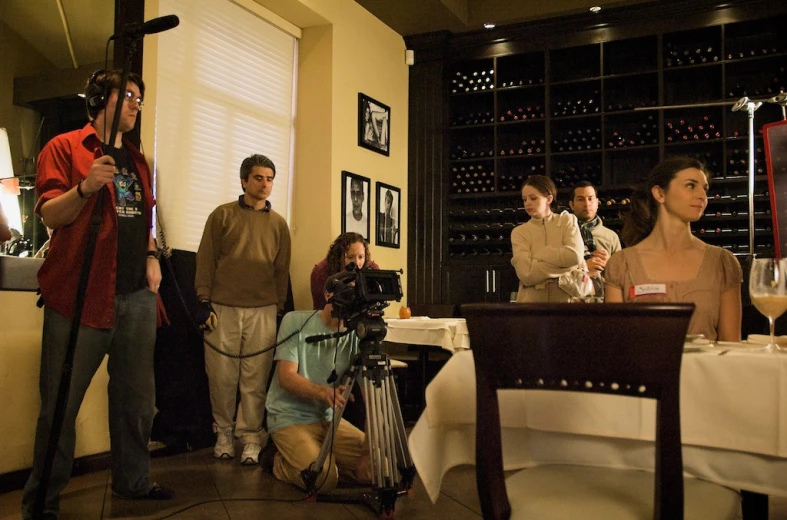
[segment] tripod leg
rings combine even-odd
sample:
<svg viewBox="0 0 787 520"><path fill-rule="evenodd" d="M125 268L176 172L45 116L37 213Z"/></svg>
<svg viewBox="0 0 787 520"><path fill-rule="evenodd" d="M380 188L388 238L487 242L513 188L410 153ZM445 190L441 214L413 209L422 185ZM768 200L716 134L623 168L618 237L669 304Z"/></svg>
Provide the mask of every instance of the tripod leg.
<svg viewBox="0 0 787 520"><path fill-rule="evenodd" d="M398 395L393 377L389 368L387 380L386 379L392 404L393 422L395 426L395 431L397 462L397 468L401 475L400 489L405 490L411 489L415 474L415 468L410 453L402 414L398 399Z"/></svg>
<svg viewBox="0 0 787 520"><path fill-rule="evenodd" d="M414 475L414 470L406 443L405 432L388 358L377 354L374 363L364 364L363 381L368 405L368 438L373 455L372 464L376 480L374 484L374 508L380 513L382 518L393 518L396 500L399 495L411 488Z"/></svg>
<svg viewBox="0 0 787 520"><path fill-rule="evenodd" d="M385 453L386 470L389 477L388 485L395 486L399 479L398 472L396 466L396 454L394 440L394 427L391 401L387 381L388 374L386 368L381 368L378 370L380 378L380 396L385 428L383 442Z"/></svg>
<svg viewBox="0 0 787 520"><path fill-rule="evenodd" d="M370 451L370 460L372 467L372 481L373 487L382 487L383 483L382 462L380 458L379 440L381 435L380 428L381 419L379 415L378 402L376 398L376 389L371 377L370 371L364 366L362 379L364 386L365 398L367 405L367 439Z"/></svg>
<svg viewBox="0 0 787 520"><path fill-rule="evenodd" d="M334 415L332 423L324 439L318 456L315 462L301 472L301 476L303 480L307 492L307 496L311 497L316 494L319 490L317 486L317 478L322 472L327 458L333 445L333 440L344 410L344 407L334 410ZM356 363L348 370L342 378L342 384L346 386L342 394L345 403L347 403L358 374L358 367Z"/></svg>

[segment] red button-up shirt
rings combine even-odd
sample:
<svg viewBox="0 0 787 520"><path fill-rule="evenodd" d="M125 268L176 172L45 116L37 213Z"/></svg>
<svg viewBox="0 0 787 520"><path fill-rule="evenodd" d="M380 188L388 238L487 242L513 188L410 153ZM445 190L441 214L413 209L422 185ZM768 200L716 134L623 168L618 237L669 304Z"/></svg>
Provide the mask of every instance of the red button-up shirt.
<svg viewBox="0 0 787 520"><path fill-rule="evenodd" d="M90 227L90 219L99 196L95 194L88 199L76 220L53 231L49 252L37 275L45 305L67 317L73 317L78 281L84 260ZM83 128L54 137L39 154L36 189L39 196L35 210L40 217L40 208L44 203L65 193L86 177L94 160L102 155L101 142L92 125L88 124ZM104 196L101 224L96 242L96 247L86 291L81 323L94 328L112 328L114 324L118 227L113 183L107 183L109 193ZM152 208L154 204L151 186L151 174L143 155L132 143L124 138L124 144L130 152L142 185L148 227L152 227Z"/></svg>

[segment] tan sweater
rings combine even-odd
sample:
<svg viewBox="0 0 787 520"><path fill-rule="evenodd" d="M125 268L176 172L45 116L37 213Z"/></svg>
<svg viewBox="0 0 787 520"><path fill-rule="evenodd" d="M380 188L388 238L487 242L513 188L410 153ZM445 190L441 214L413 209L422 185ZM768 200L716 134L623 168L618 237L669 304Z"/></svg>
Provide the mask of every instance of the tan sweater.
<svg viewBox="0 0 787 520"><path fill-rule="evenodd" d="M616 252L622 249L621 243L617 233L601 224L602 225L597 226L591 230L597 248L600 248L606 250L610 256Z"/></svg>
<svg viewBox="0 0 787 520"><path fill-rule="evenodd" d="M583 264L584 246L575 215L565 212L558 214L554 213L544 219L533 218L513 230L511 236L513 255L511 262L520 281L517 302L553 302L568 301L569 295L560 289L557 282L558 277Z"/></svg>
<svg viewBox="0 0 787 520"><path fill-rule="evenodd" d="M197 255L195 284L198 295L208 295L214 302L224 305L238 307L258 307L276 304L281 311L286 300L291 248L289 229L284 218L274 211L257 211L236 201L217 207L207 219Z"/></svg>

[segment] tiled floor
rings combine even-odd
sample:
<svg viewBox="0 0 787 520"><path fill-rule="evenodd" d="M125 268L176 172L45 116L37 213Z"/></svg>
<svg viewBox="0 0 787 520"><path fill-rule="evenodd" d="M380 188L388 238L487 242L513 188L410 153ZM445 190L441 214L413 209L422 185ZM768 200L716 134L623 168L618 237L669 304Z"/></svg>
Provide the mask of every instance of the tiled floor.
<svg viewBox="0 0 787 520"><path fill-rule="evenodd" d="M177 520L216 519L312 519L319 520L380 518L366 506L357 504L307 503L303 501L304 494L296 488L280 482L257 466L241 466L237 457L232 461L222 461L212 458L212 449L205 449L196 452L152 459L152 479L176 491L176 497L171 501L133 501L113 498L110 491L108 470L73 478L61 497L61 520L116 519L132 519L136 520L172 518ZM431 504L422 485L417 481L412 495L399 498L396 503L395 518L418 518L464 520L481 518L480 509L475 492L474 467L461 468L447 476L443 494L436 505ZM18 520L21 491L13 491L0 496L0 520ZM342 494L354 496L370 488L339 489Z"/></svg>
<svg viewBox="0 0 787 520"><path fill-rule="evenodd" d="M220 461L212 458L212 449L204 449L197 452L154 458L152 464L153 479L176 490L177 498L167 502L121 500L112 498L108 484L109 478L108 470L73 478L61 498L61 520L122 519L138 520L171 518L176 520L219 519L239 520L268 518L275 519L333 520L337 519L372 519L380 517L365 506L353 504L307 503L303 501L303 492L280 482L256 466L241 466L237 458L233 461ZM416 480L415 491L412 495L399 498L396 504L395 518L468 520L481 518L475 483L474 466L463 466L452 470L445 477L440 498L435 506L431 504L420 481ZM0 520L18 520L21 490L0 495ZM787 520L787 499L771 499L770 520ZM358 491L343 489L342 493Z"/></svg>

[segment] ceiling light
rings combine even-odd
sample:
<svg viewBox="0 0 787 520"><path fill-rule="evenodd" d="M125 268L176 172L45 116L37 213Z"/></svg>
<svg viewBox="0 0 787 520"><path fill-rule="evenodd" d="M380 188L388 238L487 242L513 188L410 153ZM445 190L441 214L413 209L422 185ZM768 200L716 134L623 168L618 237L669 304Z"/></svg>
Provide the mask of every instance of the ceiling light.
<svg viewBox="0 0 787 520"><path fill-rule="evenodd" d="M591 12L595 14L599 13L601 10L602 9L601 6L593 6L589 8L590 12Z"/></svg>
<svg viewBox="0 0 787 520"><path fill-rule="evenodd" d="M486 22L488 23L484 23L483 26L486 29L491 29L495 28L495 24L490 22Z"/></svg>

